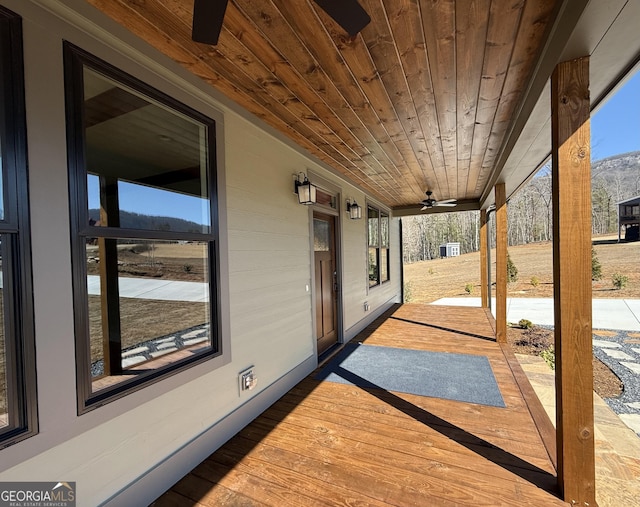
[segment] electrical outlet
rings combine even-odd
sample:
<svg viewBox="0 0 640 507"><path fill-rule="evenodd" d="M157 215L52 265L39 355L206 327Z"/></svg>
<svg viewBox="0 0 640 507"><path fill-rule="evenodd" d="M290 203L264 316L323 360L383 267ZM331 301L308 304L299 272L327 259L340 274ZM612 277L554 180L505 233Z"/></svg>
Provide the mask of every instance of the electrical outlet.
<svg viewBox="0 0 640 507"><path fill-rule="evenodd" d="M257 384L257 378L254 371L254 366L252 366L239 373L238 379L239 383L239 389L241 395L242 392L254 389Z"/></svg>

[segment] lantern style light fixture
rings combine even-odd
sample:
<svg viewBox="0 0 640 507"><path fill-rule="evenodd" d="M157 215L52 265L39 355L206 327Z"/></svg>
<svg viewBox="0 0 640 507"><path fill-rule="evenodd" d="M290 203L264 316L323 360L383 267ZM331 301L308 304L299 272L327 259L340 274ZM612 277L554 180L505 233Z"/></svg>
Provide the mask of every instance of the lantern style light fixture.
<svg viewBox="0 0 640 507"><path fill-rule="evenodd" d="M347 199L346 202L346 211L349 215L350 219L362 219L362 207L358 205L355 200Z"/></svg>
<svg viewBox="0 0 640 507"><path fill-rule="evenodd" d="M300 204L308 205L316 203L316 186L311 183L308 178L307 175L302 172L295 175L294 186L294 192L298 195L298 199ZM303 179L300 177L303 176Z"/></svg>

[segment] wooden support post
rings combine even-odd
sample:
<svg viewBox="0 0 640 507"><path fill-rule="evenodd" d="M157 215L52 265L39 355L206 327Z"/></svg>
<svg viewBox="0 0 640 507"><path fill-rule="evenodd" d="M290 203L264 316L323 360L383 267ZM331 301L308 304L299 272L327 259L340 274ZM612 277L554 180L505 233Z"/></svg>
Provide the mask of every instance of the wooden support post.
<svg viewBox="0 0 640 507"><path fill-rule="evenodd" d="M506 191L504 183L499 183L495 185L496 219L496 335L497 341L506 343L507 339L507 243L508 239L507 228L507 216Z"/></svg>
<svg viewBox="0 0 640 507"><path fill-rule="evenodd" d="M488 270L488 263L487 248L488 240L487 231L488 227L487 220L487 209L480 210L480 229L479 233L480 239L480 279L481 301L481 308L489 308L489 293Z"/></svg>
<svg viewBox="0 0 640 507"><path fill-rule="evenodd" d="M557 65L552 76L552 143L553 255L555 324L557 443L558 482L563 500L572 505L595 506L595 479L592 344L591 213L589 59L586 57Z"/></svg>
<svg viewBox="0 0 640 507"><path fill-rule="evenodd" d="M101 310L103 341L103 362L105 375L114 375L122 373L121 344L120 317L117 240L110 238L98 238L100 266ZM100 221L103 226L119 227L118 183L117 179L100 176L100 198L101 202L100 215Z"/></svg>

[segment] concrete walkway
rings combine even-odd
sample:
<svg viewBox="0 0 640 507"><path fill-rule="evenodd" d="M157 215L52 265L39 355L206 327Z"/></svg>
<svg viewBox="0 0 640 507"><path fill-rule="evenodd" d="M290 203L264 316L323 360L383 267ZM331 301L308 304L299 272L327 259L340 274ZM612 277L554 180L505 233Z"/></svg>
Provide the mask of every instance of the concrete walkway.
<svg viewBox="0 0 640 507"><path fill-rule="evenodd" d="M156 300L173 301L208 302L208 284L196 282L129 277L119 277L119 296L127 298L138 298ZM100 295L100 277L96 275L88 275L87 279L88 295Z"/></svg>
<svg viewBox="0 0 640 507"><path fill-rule="evenodd" d="M610 329L640 332L640 299L593 299L593 308L592 325L594 329ZM554 326L554 300L550 298L507 298L507 321L516 323L522 319L526 319L537 325ZM480 306L481 302L480 298L474 297L461 297L459 298L443 298L431 303L438 305L465 306ZM495 317L495 298L492 298L492 311Z"/></svg>

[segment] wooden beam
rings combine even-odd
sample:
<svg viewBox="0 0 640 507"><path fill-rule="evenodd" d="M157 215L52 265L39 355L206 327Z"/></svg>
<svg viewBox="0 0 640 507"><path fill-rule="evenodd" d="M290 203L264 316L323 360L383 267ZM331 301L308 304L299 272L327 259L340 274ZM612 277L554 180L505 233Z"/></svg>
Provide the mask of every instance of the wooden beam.
<svg viewBox="0 0 640 507"><path fill-rule="evenodd" d="M481 301L481 308L489 308L488 262L487 250L488 240L487 231L488 227L487 218L487 209L480 210L480 228L479 232L480 240L480 279Z"/></svg>
<svg viewBox="0 0 640 507"><path fill-rule="evenodd" d="M591 238L590 98L589 93L589 59L586 57L559 64L552 74L552 162L554 289L555 321L556 385L558 473L559 488L563 499L571 505L595 506L594 422L593 409Z"/></svg>
<svg viewBox="0 0 640 507"><path fill-rule="evenodd" d="M139 97L122 88L114 87L106 91L85 100L84 107L84 121L86 129L126 114L144 107L150 105L150 102Z"/></svg>
<svg viewBox="0 0 640 507"><path fill-rule="evenodd" d="M496 219L496 337L498 342L507 342L507 336L507 244L508 237L507 232L507 216L506 191L504 183L499 183L495 185Z"/></svg>
<svg viewBox="0 0 640 507"><path fill-rule="evenodd" d="M173 185L180 184L195 187L191 194L197 197L202 197L202 187L207 185L202 185L202 169L200 165L171 170L164 172L155 172L152 175L133 179L136 183L161 188L169 188Z"/></svg>
<svg viewBox="0 0 640 507"><path fill-rule="evenodd" d="M103 342L103 362L105 375L114 375L122 373L120 315L117 239L111 238L98 238L99 254L101 311ZM118 181L114 178L108 178L100 176L100 219L102 226L119 227Z"/></svg>

